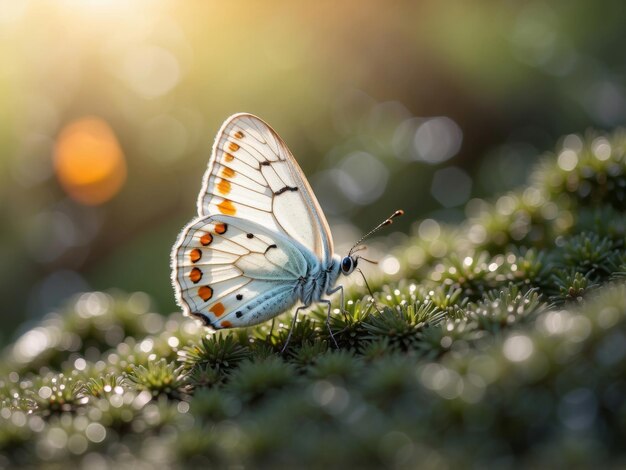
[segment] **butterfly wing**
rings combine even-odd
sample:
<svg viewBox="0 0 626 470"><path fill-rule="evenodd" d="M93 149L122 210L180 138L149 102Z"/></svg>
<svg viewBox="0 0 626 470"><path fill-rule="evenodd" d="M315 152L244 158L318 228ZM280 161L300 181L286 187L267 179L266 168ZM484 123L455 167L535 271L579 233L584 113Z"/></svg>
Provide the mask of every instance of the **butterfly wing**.
<svg viewBox="0 0 626 470"><path fill-rule="evenodd" d="M206 325L216 329L253 325L265 321L292 306L297 301L296 288L300 278L306 275L310 264L318 261L287 237L249 220L223 215L212 215L198 218L186 226L179 236L172 253L172 279L178 303L186 314L195 316L203 320Z"/></svg>
<svg viewBox="0 0 626 470"><path fill-rule="evenodd" d="M328 224L311 188L297 163L284 142L272 128L258 117L248 114L236 114L226 120L216 138L197 204L199 216L218 214L233 216L253 222L294 239L310 250L325 266L333 254L333 244Z"/></svg>

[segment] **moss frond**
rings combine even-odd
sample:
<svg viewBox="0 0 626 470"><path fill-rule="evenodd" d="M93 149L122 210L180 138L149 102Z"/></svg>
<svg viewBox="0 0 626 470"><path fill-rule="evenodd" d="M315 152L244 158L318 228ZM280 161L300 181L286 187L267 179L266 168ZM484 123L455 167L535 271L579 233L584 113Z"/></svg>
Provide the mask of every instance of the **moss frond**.
<svg viewBox="0 0 626 470"><path fill-rule="evenodd" d="M156 361L150 362L145 366L141 365L135 367L127 375L126 379L128 383L138 391L149 391L154 398L163 395L172 398L180 399L184 396L187 378L184 372L184 366L179 365L174 362L167 362L164 358Z"/></svg>

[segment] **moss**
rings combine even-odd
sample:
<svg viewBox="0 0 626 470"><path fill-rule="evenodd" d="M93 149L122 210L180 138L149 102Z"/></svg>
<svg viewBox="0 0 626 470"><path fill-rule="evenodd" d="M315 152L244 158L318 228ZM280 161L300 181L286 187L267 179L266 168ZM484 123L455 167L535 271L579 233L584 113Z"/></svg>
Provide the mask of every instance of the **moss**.
<svg viewBox="0 0 626 470"><path fill-rule="evenodd" d="M200 466L301 467L445 467L475 465L505 466L622 465L626 432L626 260L625 234L626 139L621 131L609 135L589 134L581 151L560 148L540 162L527 185L490 201L472 202L467 220L455 227L440 224L425 237L413 235L392 253L402 267L398 277L371 279L373 297L356 288L347 289L344 310L334 310L329 327L340 348L336 350L326 326L326 309L320 306L297 321L288 349L280 355L292 319L287 313L271 324L207 336L198 324L177 314L166 319L152 312L145 294L91 293L80 295L29 331L4 353L0 375L0 466L78 466L97 458L102 465Z"/></svg>

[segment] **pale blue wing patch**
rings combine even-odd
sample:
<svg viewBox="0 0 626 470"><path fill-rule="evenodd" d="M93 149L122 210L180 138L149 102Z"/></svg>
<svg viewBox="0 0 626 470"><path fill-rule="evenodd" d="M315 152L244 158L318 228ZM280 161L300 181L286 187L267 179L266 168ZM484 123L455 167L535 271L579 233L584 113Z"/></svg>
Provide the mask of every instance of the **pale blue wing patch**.
<svg viewBox="0 0 626 470"><path fill-rule="evenodd" d="M218 329L238 325L243 326L257 320L270 311L278 313L294 303L296 299L295 287L301 277L309 271L309 263L316 263L314 258L294 242L284 236L252 222L229 216L208 216L194 221L185 228L179 237L172 254L173 283L176 291L177 300L184 312L203 319L206 324ZM281 297L272 308L264 304L268 292L280 293Z"/></svg>

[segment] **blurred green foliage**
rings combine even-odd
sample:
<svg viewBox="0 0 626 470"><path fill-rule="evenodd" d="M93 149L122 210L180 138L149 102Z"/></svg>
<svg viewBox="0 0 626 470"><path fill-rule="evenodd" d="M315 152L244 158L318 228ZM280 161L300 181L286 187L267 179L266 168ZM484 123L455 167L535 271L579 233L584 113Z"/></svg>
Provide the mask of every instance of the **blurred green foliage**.
<svg viewBox="0 0 626 470"><path fill-rule="evenodd" d="M151 312L149 300L144 294L86 292L67 304L62 312L49 315L5 350L0 373L0 466L107 466L136 464L145 466L362 467L408 468L614 466L623 466L626 434L626 313L624 199L606 187L626 187L626 143L620 131L610 135L595 133L565 141L535 169L528 185L468 209L470 216L458 226L441 226L430 218L415 224L416 232L391 255L400 268L400 280L380 276L371 280L374 299L355 286L347 292L346 312L335 311L330 325L341 349L332 348L321 306L299 321L285 355L280 355L290 317L284 314L273 331L266 325L204 337L200 325L176 315L165 317Z"/></svg>

